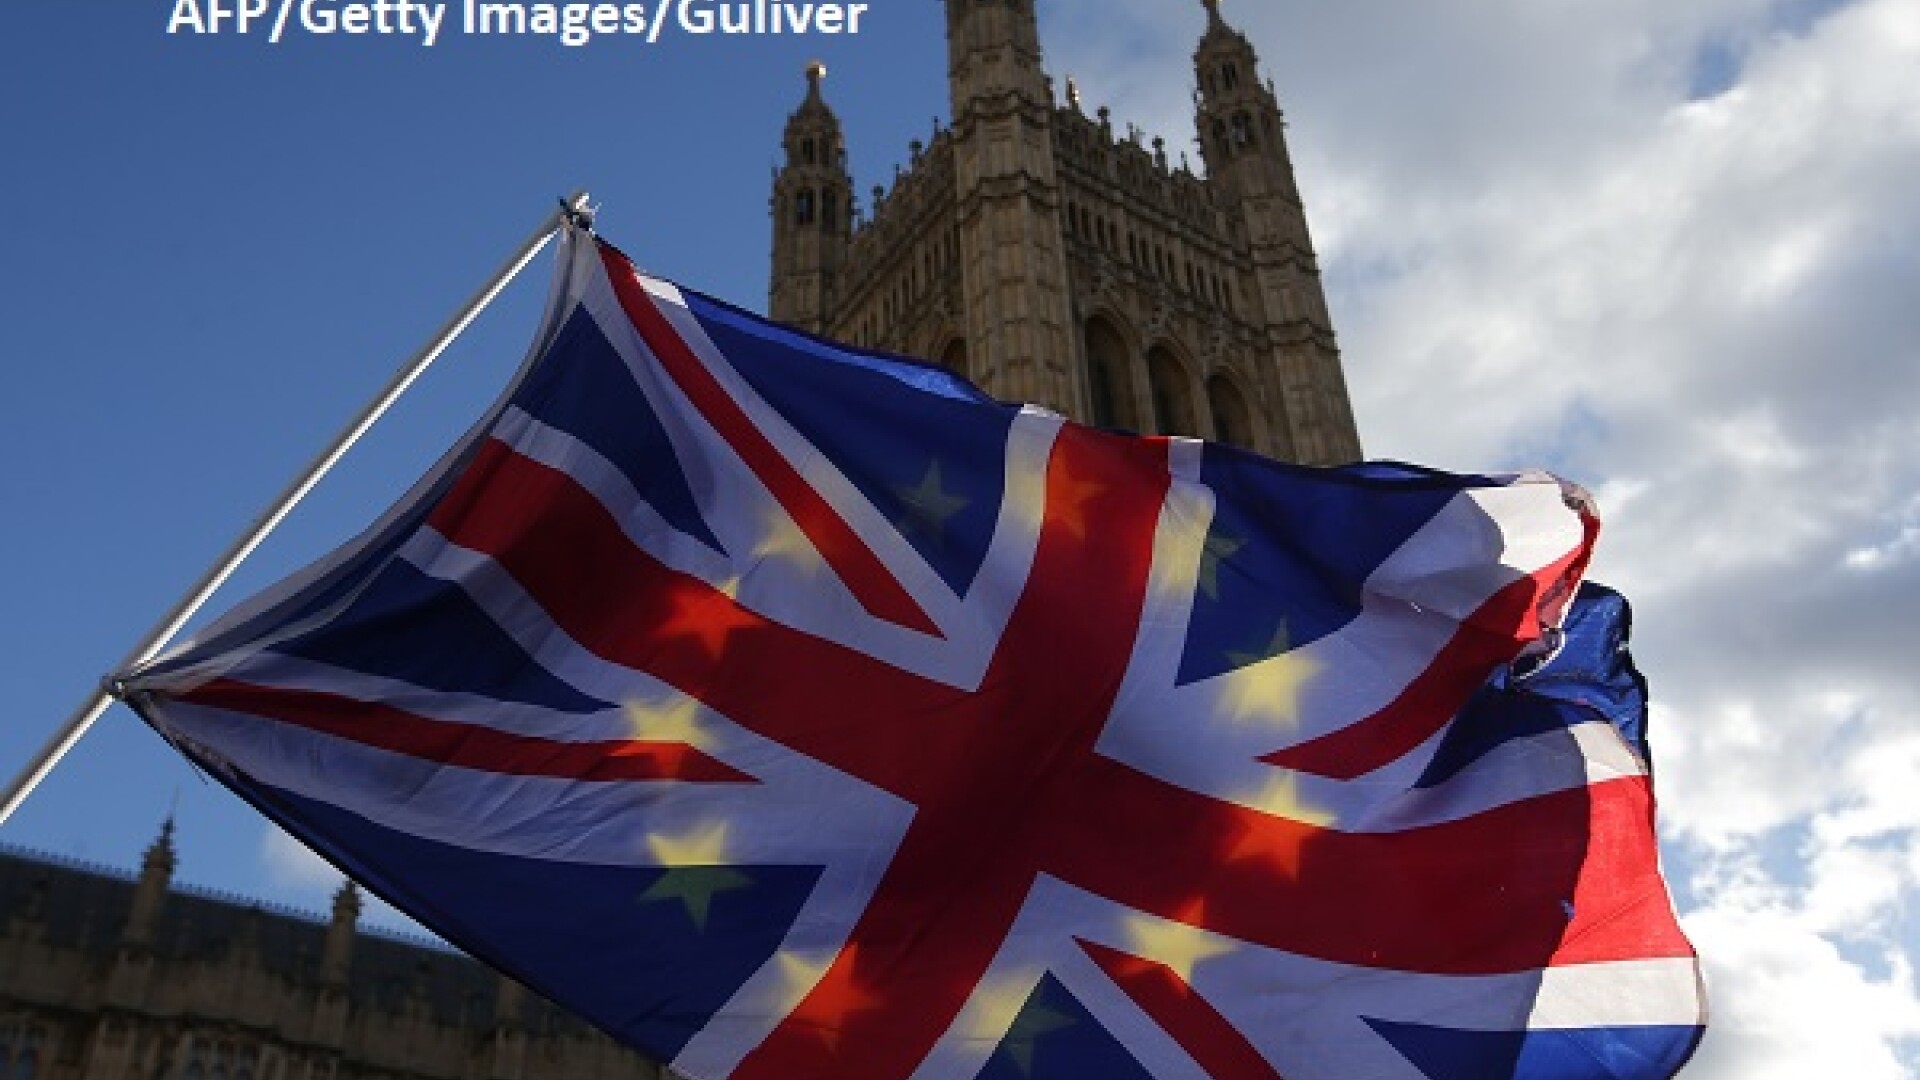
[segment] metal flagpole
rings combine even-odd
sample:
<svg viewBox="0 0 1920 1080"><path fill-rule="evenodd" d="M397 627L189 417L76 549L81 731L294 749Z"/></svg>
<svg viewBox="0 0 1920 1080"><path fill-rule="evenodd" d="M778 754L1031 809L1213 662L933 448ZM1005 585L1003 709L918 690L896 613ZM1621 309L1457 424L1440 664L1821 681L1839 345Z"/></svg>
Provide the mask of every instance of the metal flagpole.
<svg viewBox="0 0 1920 1080"><path fill-rule="evenodd" d="M568 197L540 225L538 229L396 374L373 402L343 430L330 447L312 461L176 606L167 613L113 671L126 671L155 658L264 539L529 262L539 254L564 222L584 213L589 195L581 190ZM110 705L114 697L104 685L93 692L6 789L0 801L0 825L4 823Z"/></svg>

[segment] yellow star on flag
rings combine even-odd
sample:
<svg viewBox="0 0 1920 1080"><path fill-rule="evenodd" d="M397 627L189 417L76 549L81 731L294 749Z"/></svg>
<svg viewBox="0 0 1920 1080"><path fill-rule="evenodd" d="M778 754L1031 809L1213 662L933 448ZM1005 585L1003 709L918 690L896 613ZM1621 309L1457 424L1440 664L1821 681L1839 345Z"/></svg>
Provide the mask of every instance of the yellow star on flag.
<svg viewBox="0 0 1920 1080"><path fill-rule="evenodd" d="M1071 1016L1049 1008L1036 998L1028 1000L1008 1028L1001 1044L1024 1076L1033 1075L1033 1060L1038 1041L1047 1034L1073 1025L1075 1021Z"/></svg>
<svg viewBox="0 0 1920 1080"><path fill-rule="evenodd" d="M1065 473L1056 484L1049 484L1048 495L1051 515L1079 541L1086 538L1090 520L1089 504L1106 491L1106 486L1096 481L1081 479Z"/></svg>
<svg viewBox="0 0 1920 1080"><path fill-rule="evenodd" d="M1299 696L1302 686L1319 672L1319 665L1300 651L1289 651L1287 629L1283 622L1266 650L1260 654L1231 652L1226 656L1235 669L1224 676L1227 688L1225 706L1235 720L1292 725L1299 719Z"/></svg>
<svg viewBox="0 0 1920 1080"><path fill-rule="evenodd" d="M740 583L738 578L732 578L710 590L693 587L682 588L672 599L674 610L665 620L665 630L673 635L697 638L710 657L717 658L724 652L727 638L734 632L754 626L756 619L737 604Z"/></svg>
<svg viewBox="0 0 1920 1080"><path fill-rule="evenodd" d="M1183 982L1191 984L1194 969L1201 962L1233 952L1235 948L1214 935L1182 922L1142 916L1128 918L1127 932L1131 945L1128 951L1139 957L1157 962L1172 970Z"/></svg>
<svg viewBox="0 0 1920 1080"><path fill-rule="evenodd" d="M782 1013L792 1012L825 973L830 965L829 959L807 957L781 950L774 958L780 979L780 998L778 1011Z"/></svg>
<svg viewBox="0 0 1920 1080"><path fill-rule="evenodd" d="M936 544L943 543L948 522L969 504L969 499L948 493L943 486L940 460L932 461L925 475L917 487L896 486L892 489L905 506L904 521L900 523L902 529L915 529L923 532Z"/></svg>
<svg viewBox="0 0 1920 1080"><path fill-rule="evenodd" d="M1259 860L1272 865L1290 878L1299 879L1303 848L1314 839L1315 829L1334 823L1334 814L1311 808L1299 799L1297 774L1278 770L1246 803L1263 812L1287 820L1288 824L1250 830L1241 836L1227 856L1230 861L1239 862Z"/></svg>
<svg viewBox="0 0 1920 1080"><path fill-rule="evenodd" d="M1333 814L1311 808L1299 799L1298 775L1289 771L1276 769L1259 791L1246 802L1265 813L1310 825L1321 826L1330 824L1333 820Z"/></svg>
<svg viewBox="0 0 1920 1080"><path fill-rule="evenodd" d="M667 867L666 872L639 896L642 902L677 900L683 905L697 931L703 932L710 914L713 898L720 893L751 887L754 883L751 876L724 864L727 826L722 824L682 838L654 835L646 839L655 859Z"/></svg>
<svg viewBox="0 0 1920 1080"><path fill-rule="evenodd" d="M879 1005L878 999L858 986L850 973L857 959L858 944L849 944L841 953L840 976L833 973L836 965L829 960L808 958L785 952L777 953L775 959L780 973L782 1004L792 1019L808 1025L823 1039L830 1049L837 1046L845 1019L853 1013L873 1010Z"/></svg>
<svg viewBox="0 0 1920 1080"><path fill-rule="evenodd" d="M1199 561L1192 556L1197 548L1203 550L1210 507L1199 503L1177 485L1169 494L1162 520L1155 532L1154 573L1153 588L1158 596L1173 599L1184 599L1192 594L1204 565L1204 554Z"/></svg>
<svg viewBox="0 0 1920 1080"><path fill-rule="evenodd" d="M709 740L695 723L701 705L691 697L674 695L666 703L656 704L630 700L623 708L633 739L643 742L684 745L704 750Z"/></svg>
<svg viewBox="0 0 1920 1080"><path fill-rule="evenodd" d="M770 508L763 525L765 531L752 552L753 559L782 561L810 574L823 566L819 553L803 529L782 507L776 505Z"/></svg>
<svg viewBox="0 0 1920 1080"><path fill-rule="evenodd" d="M1204 543L1199 571L1199 588L1211 600L1219 600L1219 587L1218 574L1221 563L1230 559L1246 545L1245 541L1216 532L1209 535Z"/></svg>
<svg viewBox="0 0 1920 1080"><path fill-rule="evenodd" d="M1005 500L1015 520L1025 529L1037 533L1043 522L1046 510L1046 481L1044 467L1013 470L1008 476Z"/></svg>
<svg viewBox="0 0 1920 1080"><path fill-rule="evenodd" d="M1032 992L1035 982L1032 972L984 979L968 1005L969 1037L976 1042L998 1042L1010 1030Z"/></svg>

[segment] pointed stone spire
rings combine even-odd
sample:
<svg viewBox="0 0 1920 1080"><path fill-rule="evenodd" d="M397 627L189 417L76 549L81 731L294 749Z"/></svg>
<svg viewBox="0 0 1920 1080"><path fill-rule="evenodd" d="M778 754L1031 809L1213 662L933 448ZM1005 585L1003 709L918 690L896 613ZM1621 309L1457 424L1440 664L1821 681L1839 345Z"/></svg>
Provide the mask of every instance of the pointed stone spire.
<svg viewBox="0 0 1920 1080"><path fill-rule="evenodd" d="M161 830L144 854L143 861L143 873L157 872L169 877L177 864L177 856L173 840L175 829L175 823L172 813L163 822Z"/></svg>
<svg viewBox="0 0 1920 1080"><path fill-rule="evenodd" d="M164 822L159 834L144 853L141 871L136 883L132 905L122 936L122 942L126 947L143 949L151 945L154 927L169 890L172 876L178 862L173 841L175 825L171 813Z"/></svg>
<svg viewBox="0 0 1920 1080"><path fill-rule="evenodd" d="M358 888L350 879L342 883L333 900L331 920L327 932L323 949L321 976L323 985L330 988L343 988L347 984L358 915L361 911L361 902Z"/></svg>

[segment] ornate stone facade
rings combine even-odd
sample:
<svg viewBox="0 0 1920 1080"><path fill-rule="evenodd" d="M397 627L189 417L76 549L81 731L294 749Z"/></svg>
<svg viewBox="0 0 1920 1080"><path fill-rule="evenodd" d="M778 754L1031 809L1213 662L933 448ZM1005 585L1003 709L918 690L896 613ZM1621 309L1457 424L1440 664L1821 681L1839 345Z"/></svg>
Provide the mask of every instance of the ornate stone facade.
<svg viewBox="0 0 1920 1080"><path fill-rule="evenodd" d="M1261 81L1253 45L1224 21L1216 0L1204 0L1207 26L1196 50L1196 126L1206 175L1171 161L1162 139L1115 131L1106 108L1087 116L1071 81L1063 104L1044 71L1033 0L946 0L952 123L911 148L911 162L889 189L875 188L864 214L855 197L840 123L823 97L824 68L810 67L806 98L788 122L772 200L774 235L770 312L775 319L858 345L928 358L964 374L998 398L1036 402L1101 426L1208 437L1310 465L1355 461L1362 453L1273 86Z"/></svg>
<svg viewBox="0 0 1920 1080"><path fill-rule="evenodd" d="M148 851L139 877L0 849L0 1080L531 1080L671 1080L671 1074L471 959L429 944L358 930L359 894L343 888L327 922L171 886L175 857L170 826Z"/></svg>

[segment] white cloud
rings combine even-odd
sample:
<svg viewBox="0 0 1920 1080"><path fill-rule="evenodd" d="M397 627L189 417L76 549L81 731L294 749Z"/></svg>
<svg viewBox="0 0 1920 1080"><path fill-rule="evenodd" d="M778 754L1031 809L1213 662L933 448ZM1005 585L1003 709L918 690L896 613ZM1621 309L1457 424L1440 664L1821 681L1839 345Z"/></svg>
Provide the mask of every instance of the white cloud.
<svg viewBox="0 0 1920 1080"><path fill-rule="evenodd" d="M1690 1080L1805 1080L1809 1077L1846 1077L1850 1080L1901 1080L1912 1075L1899 1055L1899 1043L1920 1034L1920 1003L1915 1000L1911 965L1901 950L1883 945L1892 974L1876 980L1846 959L1831 940L1808 928L1793 910L1757 910L1732 907L1697 912L1687 920L1687 929L1704 956L1713 1011L1707 1037L1685 1076Z"/></svg>
<svg viewBox="0 0 1920 1080"><path fill-rule="evenodd" d="M259 862L267 891L284 904L318 914L330 912L332 899L346 877L341 872L276 825L269 822L263 824L258 847ZM378 897L362 889L360 925L396 931L428 938L436 936Z"/></svg>
<svg viewBox="0 0 1920 1080"><path fill-rule="evenodd" d="M262 827L259 849L260 861L268 883L277 894L282 892L304 898L317 893L330 895L344 879L341 873L307 847L273 824L269 823Z"/></svg>

